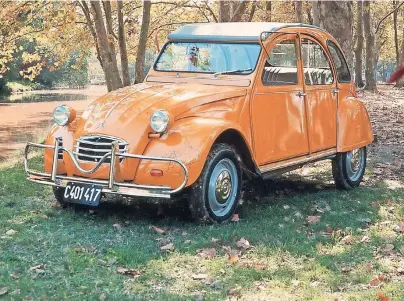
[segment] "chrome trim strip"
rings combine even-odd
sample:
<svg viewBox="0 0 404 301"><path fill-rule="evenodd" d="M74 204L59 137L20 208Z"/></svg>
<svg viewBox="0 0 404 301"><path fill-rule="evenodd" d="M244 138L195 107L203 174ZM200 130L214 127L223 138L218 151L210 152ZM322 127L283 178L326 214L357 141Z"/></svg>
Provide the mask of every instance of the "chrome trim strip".
<svg viewBox="0 0 404 301"><path fill-rule="evenodd" d="M282 168L300 164L305 163L318 159L322 158L326 158L329 156L336 154L336 150L331 150L333 151L324 152L320 154L313 156L294 161L289 162L275 165L260 169L261 173L263 173L275 170Z"/></svg>
<svg viewBox="0 0 404 301"><path fill-rule="evenodd" d="M80 149L85 151L98 152L108 152L110 151L109 147L107 150L107 148L103 149L94 149L82 147L75 145L76 149ZM127 150L126 146L125 148L121 150L120 148L120 151L125 151ZM85 154L77 153L79 155L83 155ZM74 152L73 152L73 153L77 154Z"/></svg>

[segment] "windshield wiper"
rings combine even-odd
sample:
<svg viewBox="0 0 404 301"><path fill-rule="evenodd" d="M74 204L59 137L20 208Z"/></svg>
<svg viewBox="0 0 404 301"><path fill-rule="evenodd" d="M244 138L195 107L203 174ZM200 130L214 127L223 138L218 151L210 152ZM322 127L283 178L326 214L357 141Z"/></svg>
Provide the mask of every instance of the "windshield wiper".
<svg viewBox="0 0 404 301"><path fill-rule="evenodd" d="M236 73L249 71L253 71L253 69L249 68L245 69L243 69L231 70L223 71L214 73L213 76L216 77L219 75L224 74Z"/></svg>

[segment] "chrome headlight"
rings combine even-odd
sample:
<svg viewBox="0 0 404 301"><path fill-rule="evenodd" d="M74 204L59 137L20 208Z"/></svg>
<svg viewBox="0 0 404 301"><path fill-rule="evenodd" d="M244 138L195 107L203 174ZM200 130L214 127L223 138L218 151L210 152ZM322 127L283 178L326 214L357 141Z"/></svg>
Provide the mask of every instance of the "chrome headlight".
<svg viewBox="0 0 404 301"><path fill-rule="evenodd" d="M59 125L60 126L64 126L68 124L72 119L73 115L71 110L68 106L64 105L60 105L62 106L59 106L54 109L53 115L55 123Z"/></svg>
<svg viewBox="0 0 404 301"><path fill-rule="evenodd" d="M169 115L166 111L162 110L158 110L151 115L150 120L150 125L154 132L161 133L165 132L168 126L170 120Z"/></svg>

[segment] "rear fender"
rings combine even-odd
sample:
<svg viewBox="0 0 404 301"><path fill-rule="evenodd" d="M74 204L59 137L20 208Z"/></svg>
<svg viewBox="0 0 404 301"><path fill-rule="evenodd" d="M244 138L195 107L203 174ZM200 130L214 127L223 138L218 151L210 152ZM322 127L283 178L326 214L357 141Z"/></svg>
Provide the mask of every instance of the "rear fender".
<svg viewBox="0 0 404 301"><path fill-rule="evenodd" d="M368 113L363 103L358 98L352 97L348 97L339 102L338 113L338 119L337 152L343 152L350 151L367 145L373 142L374 138Z"/></svg>
<svg viewBox="0 0 404 301"><path fill-rule="evenodd" d="M237 131L244 137L239 126L232 122L215 118L206 118L194 117L192 118L187 118L177 121L174 127L161 137L151 140L145 150L144 155L149 156L167 157L179 160L186 165L189 175L186 186L192 185L198 178L203 168L208 155L213 144L222 133L230 129ZM142 160L138 167L134 182L137 184L167 185L173 188L178 187L183 180L183 173L180 167L174 163L170 163ZM163 170L164 175L160 177L152 176L150 173L151 169L158 169Z"/></svg>

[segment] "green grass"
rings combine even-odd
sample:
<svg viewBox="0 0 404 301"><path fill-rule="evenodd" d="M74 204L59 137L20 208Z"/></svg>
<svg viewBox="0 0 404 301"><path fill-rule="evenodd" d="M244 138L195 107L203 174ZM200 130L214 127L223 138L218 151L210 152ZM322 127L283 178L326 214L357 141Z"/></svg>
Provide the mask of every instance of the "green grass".
<svg viewBox="0 0 404 301"><path fill-rule="evenodd" d="M379 300L378 291L393 300L404 300L404 277L398 268L404 268L404 259L399 250L404 246L403 234L395 233L394 228L403 217L404 189L391 190L381 184L373 187L362 187L348 192L335 190L332 186L318 186L316 181L283 180L270 185L272 192L260 200L246 194L239 213L240 221L221 225L203 225L194 223L187 218L187 212L180 206L166 206L167 216L161 220L155 216L157 206L146 202L127 204L121 203L105 204L95 213L87 209L70 207L66 209L51 206L53 199L50 189L26 181L21 164L0 169L0 291L6 287L8 293L0 298L6 300L195 300L202 296L206 300L225 300L230 297L245 300L336 300ZM159 237L172 242L175 247L174 252L166 253L160 250ZM216 256L212 259L201 258L197 253L204 248L216 248ZM140 277L121 275L116 271L120 267L139 270ZM238 254L239 261L231 264L223 246L228 247ZM247 250L238 249L236 242L243 237L253 246ZM315 224L306 223L306 217L321 214L319 222ZM379 287L371 287L368 282L383 274ZM150 228L151 224L167 230L165 235L159 235ZM390 253L382 252L387 243L395 247ZM5 235L10 228L19 232L13 236ZM351 244L344 243L342 239L352 234ZM199 273L207 277L201 280L192 279ZM360 242L364 236L368 236L371 242ZM35 270L29 268L41 264L46 266Z"/></svg>

